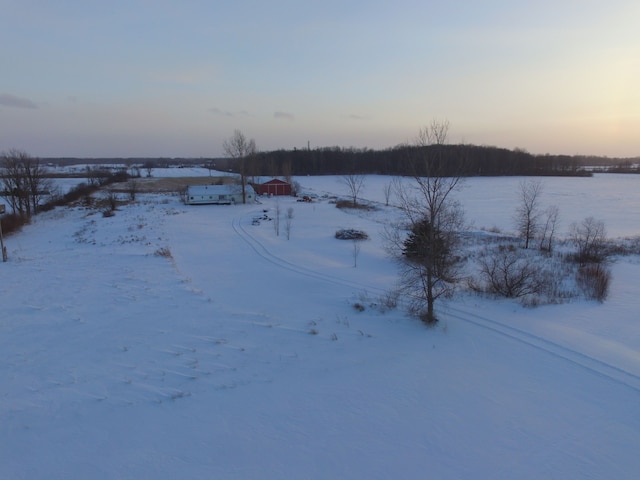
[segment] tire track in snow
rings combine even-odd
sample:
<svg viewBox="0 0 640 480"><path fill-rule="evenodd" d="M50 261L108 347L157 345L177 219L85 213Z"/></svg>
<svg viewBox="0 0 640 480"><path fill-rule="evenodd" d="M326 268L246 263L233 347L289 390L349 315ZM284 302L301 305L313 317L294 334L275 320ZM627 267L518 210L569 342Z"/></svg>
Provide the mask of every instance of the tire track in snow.
<svg viewBox="0 0 640 480"><path fill-rule="evenodd" d="M564 346L542 337L462 309L450 306L446 309L448 316L480 327L497 333L512 340L519 342L567 361L592 372L626 386L640 393L640 376L592 356Z"/></svg>
<svg viewBox="0 0 640 480"><path fill-rule="evenodd" d="M510 339L574 364L589 371L640 392L640 376L584 353L572 349L528 332L456 307L449 306L445 309L448 316L480 327L494 332ZM312 278L328 282L337 285L383 294L388 292L380 288L354 282L350 282L297 265L274 255L257 239L246 230L242 224L243 217L235 217L232 222L233 229L261 258L283 269Z"/></svg>
<svg viewBox="0 0 640 480"><path fill-rule="evenodd" d="M344 286L360 290L364 289L368 291L372 291L377 294L383 294L387 292L383 289L345 280L340 278L325 274L306 268L283 259L273 254L257 239L251 234L247 230L243 225L243 216L233 218L232 225L234 230L251 248L255 253L265 260L283 269L311 278L327 282L335 285Z"/></svg>

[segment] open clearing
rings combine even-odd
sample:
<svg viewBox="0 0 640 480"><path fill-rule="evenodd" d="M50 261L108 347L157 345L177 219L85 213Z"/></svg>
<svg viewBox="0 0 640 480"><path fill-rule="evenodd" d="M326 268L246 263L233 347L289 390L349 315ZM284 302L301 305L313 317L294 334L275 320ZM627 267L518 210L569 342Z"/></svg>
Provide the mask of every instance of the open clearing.
<svg viewBox="0 0 640 480"><path fill-rule="evenodd" d="M10 262L0 265L0 365L0 477L13 479L210 478L400 478L511 479L568 478L635 479L640 469L640 331L637 324L640 307L640 261L631 255L614 263L611 296L602 304L582 300L527 310L515 303L467 296L440 305L441 324L430 330L398 309L382 312L379 301L395 280L395 268L382 249L381 231L394 208L357 212L341 211L321 196L341 192L335 177L298 179L305 190L319 194L313 203L299 203L292 199L265 199L258 205L185 207L174 194L144 194L109 218L90 208L62 208L44 214L7 241ZM606 221L611 235L630 235L639 189L624 177L615 190L607 190L611 176L582 196L583 183L545 184L550 198L559 199L565 223L584 216L584 209ZM471 179L459 195L477 226L508 228L510 179ZM254 221L255 217L272 216L278 201L282 211L295 209L290 240L276 234L271 220ZM334 232L347 227L368 232L354 268L351 243L334 239ZM379 203L385 178L370 177L364 197ZM629 210L620 213L620 198L628 200Z"/></svg>

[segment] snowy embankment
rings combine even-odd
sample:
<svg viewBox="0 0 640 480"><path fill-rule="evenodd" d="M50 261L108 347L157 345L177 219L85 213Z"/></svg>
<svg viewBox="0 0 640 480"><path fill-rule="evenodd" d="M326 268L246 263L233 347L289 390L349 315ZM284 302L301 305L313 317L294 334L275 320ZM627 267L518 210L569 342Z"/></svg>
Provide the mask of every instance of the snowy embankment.
<svg viewBox="0 0 640 480"><path fill-rule="evenodd" d="M282 212L294 208L290 240L267 219L254 226L253 218L274 215L276 199L266 199L260 206L183 206L176 197L140 195L140 202L123 207L110 219L86 209L59 209L42 215L22 232L7 239L10 261L1 265L0 365L0 478L61 478L426 478L636 478L640 463L636 447L640 442L640 340L637 327L640 275L637 260L630 256L614 265L612 292L606 303L576 302L527 310L514 303L469 297L442 306L440 326L431 330L396 309L383 313L373 306L394 281L395 269L383 252L379 233L393 209L381 209L377 215L356 216L339 210L324 199L307 205L288 199L278 200ZM333 239L336 229L349 227L363 229L372 239L363 243L355 267L352 243ZM306 189L339 192L341 187L325 179L299 179ZM492 228L489 214L476 224ZM352 307L356 302L366 307L362 313ZM373 179L368 198L375 199Z"/></svg>

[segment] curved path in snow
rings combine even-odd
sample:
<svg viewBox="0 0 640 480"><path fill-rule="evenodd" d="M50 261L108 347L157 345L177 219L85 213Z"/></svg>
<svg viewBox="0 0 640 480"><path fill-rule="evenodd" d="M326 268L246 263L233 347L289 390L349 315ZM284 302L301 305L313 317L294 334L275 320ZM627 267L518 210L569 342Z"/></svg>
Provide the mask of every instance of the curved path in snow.
<svg viewBox="0 0 640 480"><path fill-rule="evenodd" d="M564 346L539 336L471 312L467 310L449 305L446 312L449 317L461 320L495 332L501 335L556 356L628 387L640 392L640 376L592 356Z"/></svg>
<svg viewBox="0 0 640 480"><path fill-rule="evenodd" d="M281 268L312 278L338 285L361 290L366 290L378 294L385 294L385 290L381 288L350 281L318 272L308 268L295 264L273 254L254 236L245 228L247 214L242 216L234 217L232 224L232 228L249 247L259 256L265 260Z"/></svg>
<svg viewBox="0 0 640 480"><path fill-rule="evenodd" d="M477 314L460 307L454 307L449 304L446 310L448 316L496 333L503 336L572 363L580 367L640 392L640 376L590 355L564 346L539 336ZM247 214L233 218L232 228L249 247L259 256L265 260L279 267L305 276L334 284L372 292L381 295L387 293L384 289L369 285L349 281L315 271L288 261L273 254L254 236L245 228Z"/></svg>

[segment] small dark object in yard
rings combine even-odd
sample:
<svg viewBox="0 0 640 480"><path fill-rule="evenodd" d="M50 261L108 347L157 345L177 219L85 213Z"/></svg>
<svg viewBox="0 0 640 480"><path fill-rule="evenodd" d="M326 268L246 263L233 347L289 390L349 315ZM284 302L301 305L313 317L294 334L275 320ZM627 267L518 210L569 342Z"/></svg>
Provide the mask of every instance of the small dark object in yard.
<svg viewBox="0 0 640 480"><path fill-rule="evenodd" d="M335 232L335 238L343 240L364 240L368 239L368 235L364 232L359 230L351 229L342 229Z"/></svg>
<svg viewBox="0 0 640 480"><path fill-rule="evenodd" d="M366 309L365 308L361 303L355 303L353 306L357 311L362 312Z"/></svg>

